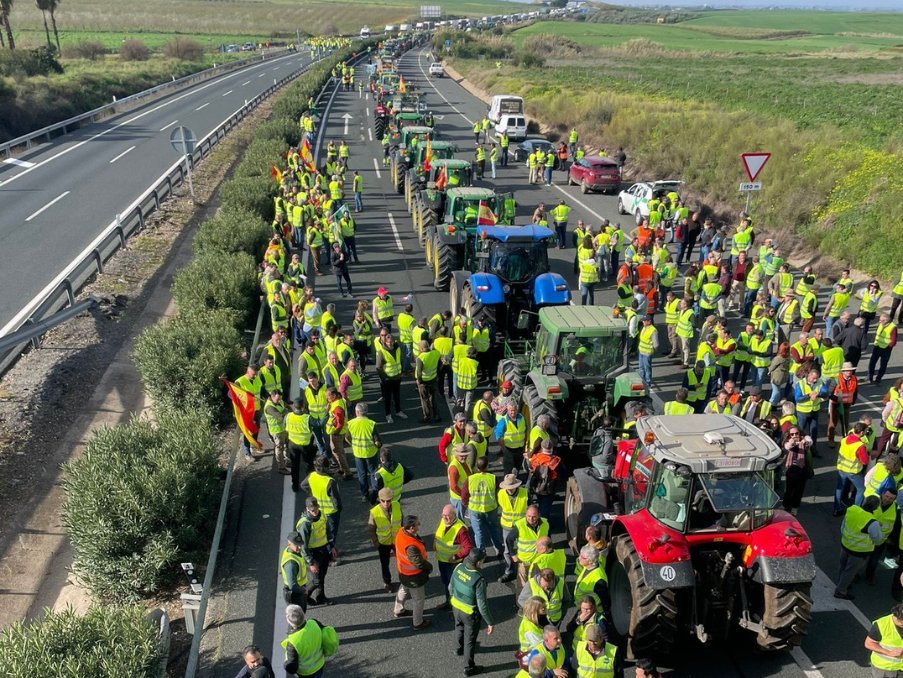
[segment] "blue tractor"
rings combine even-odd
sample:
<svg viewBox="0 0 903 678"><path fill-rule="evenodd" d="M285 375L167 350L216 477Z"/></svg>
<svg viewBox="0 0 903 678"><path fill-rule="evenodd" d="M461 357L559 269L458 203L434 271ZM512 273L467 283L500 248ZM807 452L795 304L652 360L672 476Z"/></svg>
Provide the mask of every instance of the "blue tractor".
<svg viewBox="0 0 903 678"><path fill-rule="evenodd" d="M550 229L533 225L520 226L477 226L472 237L466 238L459 262L463 270L453 270L450 288L450 308L455 312L462 310L470 318L485 314L494 322L497 330L503 336L514 339L532 336L538 311L541 307L564 305L571 303L571 295L568 284L562 276L550 271L548 248L556 242L555 235Z"/></svg>

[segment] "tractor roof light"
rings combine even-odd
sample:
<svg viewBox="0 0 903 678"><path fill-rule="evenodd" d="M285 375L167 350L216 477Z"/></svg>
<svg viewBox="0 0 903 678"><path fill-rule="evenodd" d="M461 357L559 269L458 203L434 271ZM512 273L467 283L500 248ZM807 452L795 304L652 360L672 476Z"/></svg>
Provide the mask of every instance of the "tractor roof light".
<svg viewBox="0 0 903 678"><path fill-rule="evenodd" d="M452 234L456 233L456 227L453 225L449 226L446 228L448 234Z"/></svg>
<svg viewBox="0 0 903 678"><path fill-rule="evenodd" d="M644 443L649 446L655 442L655 434L651 431L647 431L644 436ZM670 470L674 471L676 467L673 463L669 462L665 466Z"/></svg>

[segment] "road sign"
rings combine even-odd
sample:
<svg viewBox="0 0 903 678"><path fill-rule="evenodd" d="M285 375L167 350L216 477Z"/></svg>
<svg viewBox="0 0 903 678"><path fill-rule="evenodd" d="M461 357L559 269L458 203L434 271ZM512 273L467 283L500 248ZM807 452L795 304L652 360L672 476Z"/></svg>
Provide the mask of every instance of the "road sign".
<svg viewBox="0 0 903 678"><path fill-rule="evenodd" d="M197 139L192 130L183 126L174 128L170 136L170 142L173 148L181 155L188 155L194 152Z"/></svg>
<svg viewBox="0 0 903 678"><path fill-rule="evenodd" d="M771 155L770 153L743 153L741 156L743 164L749 178L750 182L754 182Z"/></svg>
<svg viewBox="0 0 903 678"><path fill-rule="evenodd" d="M762 189L762 182L749 182L747 183L741 183L739 189L741 192L758 191Z"/></svg>
<svg viewBox="0 0 903 678"><path fill-rule="evenodd" d="M450 50L452 46L452 42L451 39L447 39L444 41L444 45L446 50Z"/></svg>

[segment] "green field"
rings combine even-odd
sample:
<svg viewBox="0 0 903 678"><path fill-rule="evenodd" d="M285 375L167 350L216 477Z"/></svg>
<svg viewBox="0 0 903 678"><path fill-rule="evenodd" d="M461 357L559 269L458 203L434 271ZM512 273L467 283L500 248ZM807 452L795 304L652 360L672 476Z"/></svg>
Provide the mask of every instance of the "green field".
<svg viewBox="0 0 903 678"><path fill-rule="evenodd" d="M257 42L261 40L261 36L254 34L195 34L151 32L138 32L72 31L60 30L60 42L63 47L74 45L82 41L97 41L112 51L116 51L124 40L131 39L139 40L152 50L161 50L170 41L178 35L196 40L208 51L215 51L222 45L236 44L240 46L243 42ZM34 47L46 44L46 36L43 28L16 31L17 48Z"/></svg>

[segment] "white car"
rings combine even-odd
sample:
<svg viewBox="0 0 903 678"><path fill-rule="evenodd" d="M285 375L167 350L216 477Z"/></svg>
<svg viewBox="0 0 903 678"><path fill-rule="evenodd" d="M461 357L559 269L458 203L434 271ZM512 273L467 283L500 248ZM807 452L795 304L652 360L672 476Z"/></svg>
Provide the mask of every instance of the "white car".
<svg viewBox="0 0 903 678"><path fill-rule="evenodd" d="M431 76L442 77L445 75L444 66L438 62L434 62L430 64L428 72Z"/></svg>
<svg viewBox="0 0 903 678"><path fill-rule="evenodd" d="M654 197L659 198L672 191L677 191L683 182L678 180L665 180L667 181L643 182L635 183L629 188L619 193L617 206L619 214L635 214L637 224L649 216L648 202Z"/></svg>

